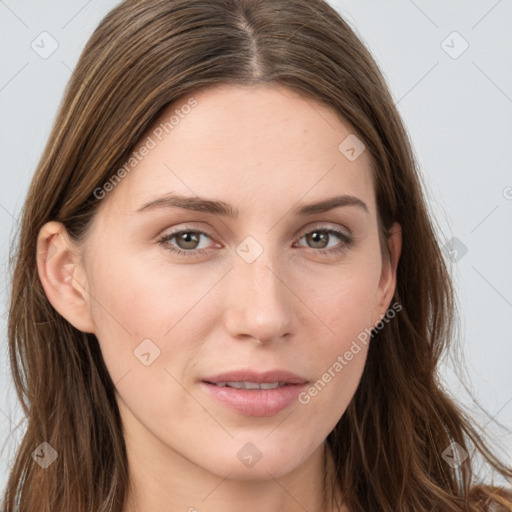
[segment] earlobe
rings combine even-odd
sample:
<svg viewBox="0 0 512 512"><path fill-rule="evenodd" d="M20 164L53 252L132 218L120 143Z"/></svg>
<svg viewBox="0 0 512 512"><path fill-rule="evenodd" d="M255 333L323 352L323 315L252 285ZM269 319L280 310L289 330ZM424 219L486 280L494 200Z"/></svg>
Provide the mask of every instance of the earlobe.
<svg viewBox="0 0 512 512"><path fill-rule="evenodd" d="M80 256L62 223L52 221L45 224L39 232L37 244L37 265L39 278L48 299L56 311L80 331L94 333L94 328L89 305L90 300L85 279L85 274L82 269Z"/></svg>

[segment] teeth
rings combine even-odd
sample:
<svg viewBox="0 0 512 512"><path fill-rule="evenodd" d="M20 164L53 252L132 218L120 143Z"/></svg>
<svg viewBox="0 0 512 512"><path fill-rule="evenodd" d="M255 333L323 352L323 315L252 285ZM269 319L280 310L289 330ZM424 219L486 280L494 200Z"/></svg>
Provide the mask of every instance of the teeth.
<svg viewBox="0 0 512 512"><path fill-rule="evenodd" d="M220 387L230 387L240 389L260 389L262 390L275 389L286 385L286 383L282 382L265 383L243 382L238 382L232 381L234 382L219 382L214 384Z"/></svg>
<svg viewBox="0 0 512 512"><path fill-rule="evenodd" d="M280 384L277 382L275 383L261 383L259 386L260 389L274 389L278 387L279 387ZM284 383L281 383L281 385L284 385Z"/></svg>

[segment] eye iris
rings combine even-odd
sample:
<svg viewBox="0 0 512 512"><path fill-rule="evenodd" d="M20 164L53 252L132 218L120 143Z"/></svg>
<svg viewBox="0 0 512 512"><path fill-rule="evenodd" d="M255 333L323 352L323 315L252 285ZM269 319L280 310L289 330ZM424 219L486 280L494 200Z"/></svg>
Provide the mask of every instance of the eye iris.
<svg viewBox="0 0 512 512"><path fill-rule="evenodd" d="M319 231L314 231L307 235L308 241L313 241L313 243L317 243L319 239L321 244L320 247L316 246L315 248L323 248L327 246L327 239L329 235L325 232ZM321 240L323 237L323 241Z"/></svg>
<svg viewBox="0 0 512 512"><path fill-rule="evenodd" d="M186 245L192 243L192 245L194 245L194 243L198 244L200 235L192 232L184 232L176 237L178 245L181 247L179 248L188 249L194 249L197 247L193 246L192 246L193 247ZM183 247L180 242L185 242L185 246Z"/></svg>

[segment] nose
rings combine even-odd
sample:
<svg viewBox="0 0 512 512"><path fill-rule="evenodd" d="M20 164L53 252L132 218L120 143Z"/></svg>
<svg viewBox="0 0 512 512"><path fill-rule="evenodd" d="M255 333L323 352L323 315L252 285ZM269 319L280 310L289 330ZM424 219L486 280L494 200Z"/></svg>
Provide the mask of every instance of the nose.
<svg viewBox="0 0 512 512"><path fill-rule="evenodd" d="M225 310L225 327L233 339L245 340L252 340L260 344L265 344L281 342L292 334L295 324L295 318L294 307L298 301L292 290L290 272L281 266L277 266L276 258L270 256L269 252L265 251L254 261L249 263L242 258L236 257L233 270L229 273L226 284L227 288Z"/></svg>

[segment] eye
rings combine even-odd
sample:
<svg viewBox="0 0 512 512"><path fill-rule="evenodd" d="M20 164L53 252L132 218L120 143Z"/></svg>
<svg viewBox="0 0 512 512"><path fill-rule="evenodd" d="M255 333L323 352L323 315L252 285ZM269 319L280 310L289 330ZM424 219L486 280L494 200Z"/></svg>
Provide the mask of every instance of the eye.
<svg viewBox="0 0 512 512"><path fill-rule="evenodd" d="M321 254L330 254L339 252L348 249L354 240L349 236L341 231L332 228L320 227L304 234L301 238L305 238L309 244L313 244L313 249L318 249L314 251ZM342 241L342 243L334 246L328 247L328 243L333 235Z"/></svg>
<svg viewBox="0 0 512 512"><path fill-rule="evenodd" d="M159 243L163 245L165 249L177 254L185 256L200 256L204 249L204 248L197 249L197 245L202 236L209 238L211 237L207 233L196 229L187 228L172 232L163 236L159 239ZM170 243L174 238L179 245L176 247Z"/></svg>
<svg viewBox="0 0 512 512"><path fill-rule="evenodd" d="M166 250L181 256L190 256L194 257L203 255L209 249L198 247L201 241L201 237L211 238L208 233L196 229L188 228L184 228L162 236L158 241ZM310 249L317 253L324 254L333 254L348 249L354 240L349 236L341 231L331 228L323 227L319 227L304 234L301 238L306 238L308 243L313 245ZM333 247L329 247L329 242L333 236L342 241ZM177 246L172 242L175 238ZM216 247L221 247L217 243Z"/></svg>

